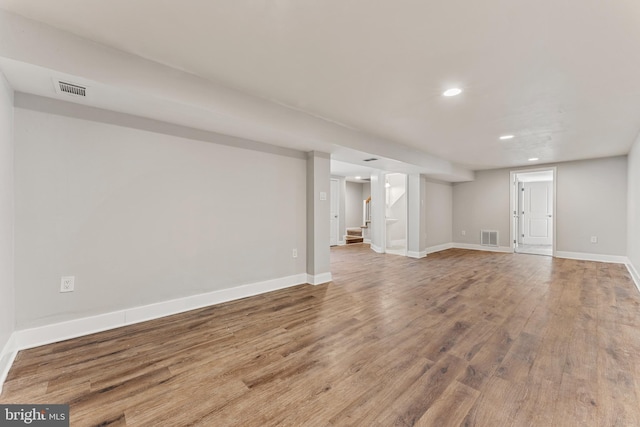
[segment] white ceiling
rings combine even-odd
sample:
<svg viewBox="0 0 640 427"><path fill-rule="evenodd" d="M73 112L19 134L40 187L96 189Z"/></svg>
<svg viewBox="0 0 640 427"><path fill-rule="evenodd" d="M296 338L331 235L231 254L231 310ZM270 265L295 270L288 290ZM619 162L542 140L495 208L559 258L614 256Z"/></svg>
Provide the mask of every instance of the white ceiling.
<svg viewBox="0 0 640 427"><path fill-rule="evenodd" d="M241 119L258 122L245 137L300 149L333 150L347 148L409 163L413 157L423 171L435 164L434 171L446 180L464 175L464 168L473 170L526 165L532 156L544 163L626 154L640 129L640 1L540 0L531 3L503 0L467 1L389 0L380 2L332 0L313 2L296 0L243 1L71 0L0 0L0 7L104 45L184 71L201 80L287 109L292 114L303 114L337 128L322 136L307 124L294 126L281 110L260 122L235 104L201 99L197 115L185 109L182 119L167 117L198 128L206 121L220 122L213 130L240 136L246 127ZM49 67L55 59L13 51L4 58ZM100 73L66 62L57 69L81 78L97 79ZM105 76L98 82L116 90L132 92L126 81ZM191 104L175 93L163 99L176 110ZM456 98L442 98L441 91L456 85L465 91ZM10 82L29 92L35 92L24 79L8 77ZM136 103L121 98L120 111L133 110ZM497 140L503 133L516 135L509 141ZM374 143L356 142L355 134ZM398 147L405 155L396 155L391 147Z"/></svg>

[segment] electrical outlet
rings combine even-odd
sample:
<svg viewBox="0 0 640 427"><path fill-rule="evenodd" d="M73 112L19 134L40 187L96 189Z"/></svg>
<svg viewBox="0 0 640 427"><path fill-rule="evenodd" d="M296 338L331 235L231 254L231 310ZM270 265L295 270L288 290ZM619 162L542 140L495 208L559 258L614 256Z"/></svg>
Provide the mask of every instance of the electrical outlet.
<svg viewBox="0 0 640 427"><path fill-rule="evenodd" d="M590 241L592 243L598 243L598 239L597 236L591 236Z"/></svg>
<svg viewBox="0 0 640 427"><path fill-rule="evenodd" d="M462 236L465 236L466 235L466 231L464 230L462 230L461 233Z"/></svg>
<svg viewBox="0 0 640 427"><path fill-rule="evenodd" d="M294 248L292 251L292 256L293 258L297 258L298 257L298 253L297 249Z"/></svg>
<svg viewBox="0 0 640 427"><path fill-rule="evenodd" d="M73 276L65 276L61 278L60 292L62 293L67 292L72 292L74 291L74 287L75 277Z"/></svg>

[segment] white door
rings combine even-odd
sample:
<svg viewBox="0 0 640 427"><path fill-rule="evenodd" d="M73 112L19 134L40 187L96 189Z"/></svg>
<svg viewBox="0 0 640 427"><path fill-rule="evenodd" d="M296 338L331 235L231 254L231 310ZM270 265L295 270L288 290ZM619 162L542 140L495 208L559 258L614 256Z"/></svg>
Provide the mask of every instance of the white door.
<svg viewBox="0 0 640 427"><path fill-rule="evenodd" d="M543 245L552 245L552 235L553 189L553 182L549 181L543 182L528 182L522 183L522 211L521 222L522 238L521 242L524 244Z"/></svg>
<svg viewBox="0 0 640 427"><path fill-rule="evenodd" d="M338 243L338 239L339 215L338 216L339 208L339 181L336 179L331 179L330 182L330 245L335 247Z"/></svg>

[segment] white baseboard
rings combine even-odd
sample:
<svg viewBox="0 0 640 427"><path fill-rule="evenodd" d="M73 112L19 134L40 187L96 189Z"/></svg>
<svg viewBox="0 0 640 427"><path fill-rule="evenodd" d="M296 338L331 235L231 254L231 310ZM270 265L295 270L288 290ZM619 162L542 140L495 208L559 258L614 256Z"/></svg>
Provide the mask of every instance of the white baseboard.
<svg viewBox="0 0 640 427"><path fill-rule="evenodd" d="M640 291L640 275L635 267L631 262L630 259L626 264L626 266L638 290Z"/></svg>
<svg viewBox="0 0 640 427"><path fill-rule="evenodd" d="M425 251L419 251L421 252L413 251L407 251L407 256L411 258L414 258L419 259L424 258L427 256L427 252Z"/></svg>
<svg viewBox="0 0 640 427"><path fill-rule="evenodd" d="M371 242L370 247L374 252L381 254L385 253L384 248L381 247L373 244Z"/></svg>
<svg viewBox="0 0 640 427"><path fill-rule="evenodd" d="M208 306L261 294L294 286L308 283L308 275L304 273L295 275L269 280L161 302L72 320L33 328L15 331L0 355L0 388L3 384L16 352L22 350L86 335L184 312ZM326 279L327 274L330 282L331 278L330 272L315 278L317 284Z"/></svg>
<svg viewBox="0 0 640 427"><path fill-rule="evenodd" d="M612 263L624 264L628 264L629 260L626 256L609 255L601 254L594 254L578 252L556 251L555 256L561 258L580 260L601 262Z"/></svg>
<svg viewBox="0 0 640 427"><path fill-rule="evenodd" d="M425 251L427 255L429 254L438 252L449 249L454 248L454 243L450 242L448 243L442 244L429 247Z"/></svg>
<svg viewBox="0 0 640 427"><path fill-rule="evenodd" d="M332 281L332 276L330 272L326 272L328 273L323 273L316 275L307 274L306 277L306 283L313 285L318 285L330 282Z"/></svg>
<svg viewBox="0 0 640 427"><path fill-rule="evenodd" d="M363 238L363 243L367 244L371 244L371 242L370 238Z"/></svg>
<svg viewBox="0 0 640 427"><path fill-rule="evenodd" d="M9 338L7 342L0 353L0 393L2 393L2 388L17 354L15 343L15 331Z"/></svg>
<svg viewBox="0 0 640 427"><path fill-rule="evenodd" d="M509 247L499 246L497 247L487 246L476 244L459 243L453 242L453 248L464 249L476 250L492 252L507 253L513 253L513 248Z"/></svg>

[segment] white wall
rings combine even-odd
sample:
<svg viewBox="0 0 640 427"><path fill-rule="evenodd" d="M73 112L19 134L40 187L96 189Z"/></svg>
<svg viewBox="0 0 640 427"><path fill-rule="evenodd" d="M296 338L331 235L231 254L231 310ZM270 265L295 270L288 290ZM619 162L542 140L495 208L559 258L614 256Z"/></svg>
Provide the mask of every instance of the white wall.
<svg viewBox="0 0 640 427"><path fill-rule="evenodd" d="M237 148L109 124L15 108L15 181L16 203L15 246L16 319L18 329L67 320L306 272L306 160ZM76 292L64 294L57 292L62 275L75 275ZM298 258L292 258L292 248L298 248Z"/></svg>
<svg viewBox="0 0 640 427"><path fill-rule="evenodd" d="M363 205L362 192L363 194L363 185L360 183L346 181L345 202L345 228L358 228L362 225Z"/></svg>
<svg viewBox="0 0 640 427"><path fill-rule="evenodd" d="M615 157L562 163L548 166L557 166L557 234L556 251L566 252L622 256L626 255L627 179L627 156ZM471 182L455 183L453 189L453 240L459 243L480 244L480 229L494 229L499 231L500 246L509 247L510 216L509 201L509 169L476 171L476 180ZM598 244L590 243L590 236L598 236ZM461 235L462 230L466 230L466 236Z"/></svg>
<svg viewBox="0 0 640 427"><path fill-rule="evenodd" d="M452 242L453 212L453 187L451 183L424 178L425 182L424 210L425 224L425 241L424 245L428 248L447 244Z"/></svg>
<svg viewBox="0 0 640 427"><path fill-rule="evenodd" d="M635 142L628 156L628 200L627 255L633 267L636 281L636 283L640 283L640 278L637 273L640 273L640 135Z"/></svg>
<svg viewBox="0 0 640 427"><path fill-rule="evenodd" d="M14 268L14 169L13 162L14 154L13 131L13 91L4 77L0 72L0 359L0 382L2 377L2 373L9 362L7 357L2 358L4 348L15 328Z"/></svg>
<svg viewBox="0 0 640 427"><path fill-rule="evenodd" d="M564 163L559 165L557 173L557 218L556 223L557 251L576 252L626 256L627 196L627 157L623 156L586 161ZM590 236L597 236L598 244L590 243Z"/></svg>
<svg viewBox="0 0 640 427"><path fill-rule="evenodd" d="M484 229L497 230L499 234L499 243L503 246L508 246L509 234L509 170L502 169L499 170L476 171L474 181L453 184L453 224L452 237L454 242L459 243L480 244L480 230ZM461 235L464 230L465 235Z"/></svg>

